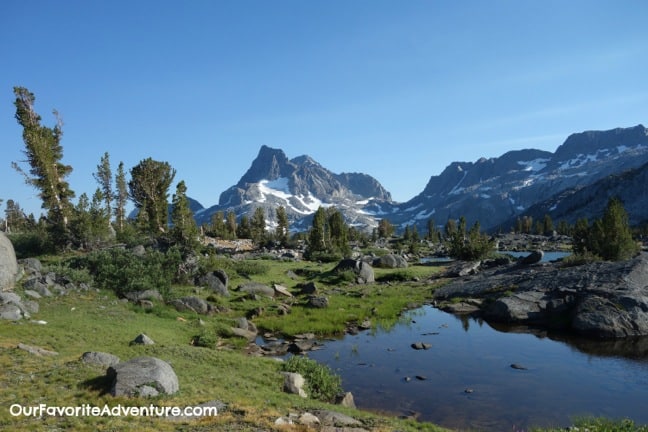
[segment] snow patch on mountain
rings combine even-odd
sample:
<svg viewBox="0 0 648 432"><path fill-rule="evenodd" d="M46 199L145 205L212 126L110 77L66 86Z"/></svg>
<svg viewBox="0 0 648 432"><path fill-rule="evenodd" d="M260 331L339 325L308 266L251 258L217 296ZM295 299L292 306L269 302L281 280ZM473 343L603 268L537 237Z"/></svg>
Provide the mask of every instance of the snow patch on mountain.
<svg viewBox="0 0 648 432"><path fill-rule="evenodd" d="M550 159L546 158L539 158L534 160L526 161L517 161L518 164L524 167L522 171L531 171L536 172L541 170L545 168Z"/></svg>

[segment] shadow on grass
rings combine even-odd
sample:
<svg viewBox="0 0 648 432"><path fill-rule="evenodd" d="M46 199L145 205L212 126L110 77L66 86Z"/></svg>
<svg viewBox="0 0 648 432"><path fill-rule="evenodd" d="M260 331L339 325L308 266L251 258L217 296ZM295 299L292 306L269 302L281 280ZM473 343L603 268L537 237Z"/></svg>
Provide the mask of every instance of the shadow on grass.
<svg viewBox="0 0 648 432"><path fill-rule="evenodd" d="M79 384L79 388L99 392L99 395L102 396L110 393L112 386L113 382L113 378L107 375L104 375L93 378L84 381Z"/></svg>

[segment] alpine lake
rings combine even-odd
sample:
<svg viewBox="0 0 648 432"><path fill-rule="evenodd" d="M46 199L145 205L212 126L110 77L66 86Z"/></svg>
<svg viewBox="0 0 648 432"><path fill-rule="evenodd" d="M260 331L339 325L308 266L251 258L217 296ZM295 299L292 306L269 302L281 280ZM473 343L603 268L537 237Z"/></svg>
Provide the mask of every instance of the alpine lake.
<svg viewBox="0 0 648 432"><path fill-rule="evenodd" d="M483 431L522 431L532 427L565 427L571 425L574 419L586 417L629 418L639 424L648 424L648 337L623 340L593 340L566 334L520 326L490 325L482 320L448 314L429 305L404 313L398 323L390 329L381 328L345 336L341 339L323 341L323 349L308 353L309 357L327 365L342 377L344 389L353 393L358 408L416 418L456 430ZM429 348L416 350L411 345L417 342L428 344ZM561 258L551 255L544 259Z"/></svg>

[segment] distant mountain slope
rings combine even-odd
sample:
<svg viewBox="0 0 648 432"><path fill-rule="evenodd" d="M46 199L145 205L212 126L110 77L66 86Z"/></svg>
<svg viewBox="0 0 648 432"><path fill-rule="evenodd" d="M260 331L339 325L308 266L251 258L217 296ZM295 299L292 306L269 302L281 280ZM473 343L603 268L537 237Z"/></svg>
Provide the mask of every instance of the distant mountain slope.
<svg viewBox="0 0 648 432"><path fill-rule="evenodd" d="M630 225L636 225L648 222L648 162L640 167L606 177L588 186L571 188L563 191L542 202L535 204L519 216L531 216L536 220L542 220L545 214L549 214L555 224L562 219L571 224L582 218L586 218L591 221L595 218L601 218L610 197L618 197L623 203L629 217ZM516 222L512 220L505 225L511 226Z"/></svg>
<svg viewBox="0 0 648 432"><path fill-rule="evenodd" d="M476 162L453 162L440 175L431 177L423 192L412 199L390 209L387 217L394 223L401 226L416 224L423 228L428 219L432 218L439 224L443 224L450 218L465 216L469 223L479 220L483 229L495 229L521 214L534 205L568 189L587 186L603 178L641 166L648 161L648 130L642 125L629 128L619 128L607 131L589 131L571 135L554 153L537 150L527 150L511 151L497 158L481 159Z"/></svg>
<svg viewBox="0 0 648 432"><path fill-rule="evenodd" d="M275 224L275 209L279 206L286 208L292 229L305 230L310 226L310 216L321 206L334 206L340 210L350 224L366 228L375 226L377 222L373 216L363 209L372 201L390 203L391 194L383 188L377 180L367 174L351 173L334 174L306 155L289 160L282 150L262 146L257 156L239 182L222 193L218 204L195 214L199 223L209 222L212 215L219 211L227 212L233 211L239 216L243 214L252 215L257 207L263 207L266 211L267 224L271 227Z"/></svg>

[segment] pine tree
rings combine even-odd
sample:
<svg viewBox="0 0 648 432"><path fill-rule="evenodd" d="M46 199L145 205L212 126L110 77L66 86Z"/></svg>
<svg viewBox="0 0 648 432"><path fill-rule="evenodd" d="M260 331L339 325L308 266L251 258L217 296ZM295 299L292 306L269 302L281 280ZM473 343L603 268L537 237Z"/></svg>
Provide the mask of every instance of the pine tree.
<svg viewBox="0 0 648 432"><path fill-rule="evenodd" d="M53 232L63 236L54 240L64 241L73 207L70 200L74 197L74 193L65 179L72 171L72 167L61 162L63 155L63 148L60 142L63 134L62 127L62 122L56 111L53 112L58 124L52 128L40 125L41 118L34 110L35 95L22 87L14 87L16 112L15 117L23 129L24 153L30 168L28 174L15 162L11 163L13 167L25 177L26 183L34 187L40 191L39 196L42 201L42 208L48 210L48 220L52 224Z"/></svg>
<svg viewBox="0 0 648 432"><path fill-rule="evenodd" d="M233 211L229 211L227 214L226 231L229 239L235 239L237 236L237 224L236 215Z"/></svg>
<svg viewBox="0 0 648 432"><path fill-rule="evenodd" d="M105 152L97 166L97 172L92 174L99 185L105 203L106 213L107 211L108 226L110 224L112 213L112 201L114 197L114 193L112 187L112 174L108 152Z"/></svg>
<svg viewBox="0 0 648 432"><path fill-rule="evenodd" d="M606 209L601 220L597 221L595 230L598 243L598 252L601 257L606 260L622 260L629 259L638 252L639 248L637 244L632 238L628 220L628 216L621 201L617 198L611 198L608 202Z"/></svg>
<svg viewBox="0 0 648 432"><path fill-rule="evenodd" d="M171 220L172 224L171 235L174 241L185 249L190 251L194 249L197 244L198 234L198 229L186 195L187 188L184 181L180 181L177 185L175 194L173 195Z"/></svg>
<svg viewBox="0 0 648 432"><path fill-rule="evenodd" d="M128 194L126 178L124 170L124 162L119 162L117 173L115 179L116 190L114 195L115 205L115 216L118 229L121 233L124 229L124 226L126 219L125 207L128 199Z"/></svg>
<svg viewBox="0 0 648 432"><path fill-rule="evenodd" d="M335 208L331 207L329 210L329 215L327 219L328 230L331 240L329 248L331 252L338 252L345 256L349 255L350 249L348 239L348 228L341 213Z"/></svg>
<svg viewBox="0 0 648 432"><path fill-rule="evenodd" d="M319 207L313 217L312 226L309 235L308 249L310 253L325 251L327 246L325 239L326 237L326 213L324 207Z"/></svg>
<svg viewBox="0 0 648 432"><path fill-rule="evenodd" d="M149 231L153 233L166 231L168 220L168 190L175 176L176 171L166 162L159 162L148 157L130 170L131 179L128 184L130 197L139 211L146 210L146 215Z"/></svg>
<svg viewBox="0 0 648 432"><path fill-rule="evenodd" d="M257 207L254 212L252 218L250 222L251 236L252 240L256 243L259 244L263 243L265 235L266 225L265 216L265 212L263 207Z"/></svg>
<svg viewBox="0 0 648 432"><path fill-rule="evenodd" d="M289 228L289 224L288 217L285 207L279 205L275 211L277 222L277 226L275 231L275 235L280 244L284 246L288 243Z"/></svg>
<svg viewBox="0 0 648 432"><path fill-rule="evenodd" d="M251 230L250 223L249 219L247 215L242 215L236 229L236 236L241 239L251 239L252 235Z"/></svg>

